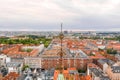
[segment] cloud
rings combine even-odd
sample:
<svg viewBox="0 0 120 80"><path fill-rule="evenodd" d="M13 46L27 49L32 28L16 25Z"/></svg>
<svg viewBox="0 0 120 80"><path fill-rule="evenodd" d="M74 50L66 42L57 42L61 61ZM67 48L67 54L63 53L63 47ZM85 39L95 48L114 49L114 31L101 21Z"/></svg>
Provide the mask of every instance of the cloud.
<svg viewBox="0 0 120 80"><path fill-rule="evenodd" d="M1 29L3 30L4 28L8 30L9 29L14 29L15 27L15 30L19 29L26 30L51 29L57 29L59 26L60 22L63 22L64 24L64 28L69 29L86 29L103 30L103 27L107 28L106 29L110 28L112 29L114 27L119 28L120 24L120 1L118 0L63 0L65 1L59 0L1 0L0 3L0 31Z"/></svg>

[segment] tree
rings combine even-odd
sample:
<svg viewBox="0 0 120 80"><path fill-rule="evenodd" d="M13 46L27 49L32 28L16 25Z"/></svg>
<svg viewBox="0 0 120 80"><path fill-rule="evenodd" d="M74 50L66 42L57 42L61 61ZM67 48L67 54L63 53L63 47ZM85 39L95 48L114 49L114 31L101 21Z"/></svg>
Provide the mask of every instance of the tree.
<svg viewBox="0 0 120 80"><path fill-rule="evenodd" d="M107 49L107 53L110 54L111 54L112 50L111 48L109 49Z"/></svg>
<svg viewBox="0 0 120 80"><path fill-rule="evenodd" d="M112 52L113 54L117 54L117 50L113 50Z"/></svg>
<svg viewBox="0 0 120 80"><path fill-rule="evenodd" d="M114 48L109 48L108 50L107 48L107 53L110 54L115 54L113 55L117 54L117 50L112 49Z"/></svg>
<svg viewBox="0 0 120 80"><path fill-rule="evenodd" d="M82 69L78 69L78 72L81 73L85 73L85 70Z"/></svg>
<svg viewBox="0 0 120 80"><path fill-rule="evenodd" d="M26 68L30 68L29 67L28 65L24 65L22 69L23 72Z"/></svg>

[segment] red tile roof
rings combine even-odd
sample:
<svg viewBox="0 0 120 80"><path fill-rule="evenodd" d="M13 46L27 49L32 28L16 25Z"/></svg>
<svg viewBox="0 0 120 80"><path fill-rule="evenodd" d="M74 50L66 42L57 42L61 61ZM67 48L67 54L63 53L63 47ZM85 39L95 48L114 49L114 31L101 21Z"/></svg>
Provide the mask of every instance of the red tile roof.
<svg viewBox="0 0 120 80"><path fill-rule="evenodd" d="M10 73L1 79L4 80L17 80L17 79L19 76L20 75L14 72L12 72Z"/></svg>
<svg viewBox="0 0 120 80"><path fill-rule="evenodd" d="M16 45L16 46L9 48L6 49L2 51L3 53L11 57L21 57L32 56L36 56L39 52L39 50L38 49L34 49L30 52L24 52L20 51L20 50L22 46L20 45Z"/></svg>

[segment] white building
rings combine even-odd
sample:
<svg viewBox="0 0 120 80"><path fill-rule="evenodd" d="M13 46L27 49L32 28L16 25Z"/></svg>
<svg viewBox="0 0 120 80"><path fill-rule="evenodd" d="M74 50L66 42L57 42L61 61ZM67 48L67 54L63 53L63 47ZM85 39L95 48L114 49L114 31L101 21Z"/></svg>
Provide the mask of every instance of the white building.
<svg viewBox="0 0 120 80"><path fill-rule="evenodd" d="M108 68L108 64L102 60L98 60L98 62L100 65L100 66L104 73L106 73L106 69Z"/></svg>
<svg viewBox="0 0 120 80"><path fill-rule="evenodd" d="M24 49L38 49L40 53L41 52L44 50L44 44L40 44L39 46L25 46L21 48Z"/></svg>
<svg viewBox="0 0 120 80"><path fill-rule="evenodd" d="M3 66L1 65L5 66L7 62L10 62L10 58L8 57L6 56L8 55L1 54L0 57L0 66Z"/></svg>
<svg viewBox="0 0 120 80"><path fill-rule="evenodd" d="M24 58L25 60L25 64L27 65L31 68L41 68L41 58L39 57L27 57L29 58Z"/></svg>
<svg viewBox="0 0 120 80"><path fill-rule="evenodd" d="M20 73L22 69L23 65L22 63L18 62L10 62L6 64L6 65L8 69L8 73L13 72Z"/></svg>

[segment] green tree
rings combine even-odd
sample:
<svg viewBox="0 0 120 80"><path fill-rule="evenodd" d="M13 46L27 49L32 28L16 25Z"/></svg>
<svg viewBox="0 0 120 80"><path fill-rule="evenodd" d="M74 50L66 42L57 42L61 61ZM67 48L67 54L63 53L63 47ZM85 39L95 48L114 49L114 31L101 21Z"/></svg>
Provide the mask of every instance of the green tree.
<svg viewBox="0 0 120 80"><path fill-rule="evenodd" d="M115 54L113 55L117 54L117 50L112 49L114 48L109 48L108 50L107 48L107 53L110 54Z"/></svg>
<svg viewBox="0 0 120 80"><path fill-rule="evenodd" d="M28 65L24 65L22 69L23 72L26 68L30 68L29 67Z"/></svg>
<svg viewBox="0 0 120 80"><path fill-rule="evenodd" d="M78 72L81 73L85 73L85 70L82 69L78 69Z"/></svg>

